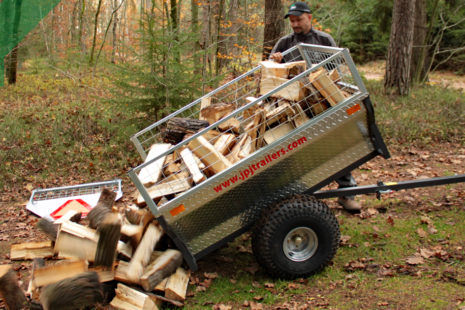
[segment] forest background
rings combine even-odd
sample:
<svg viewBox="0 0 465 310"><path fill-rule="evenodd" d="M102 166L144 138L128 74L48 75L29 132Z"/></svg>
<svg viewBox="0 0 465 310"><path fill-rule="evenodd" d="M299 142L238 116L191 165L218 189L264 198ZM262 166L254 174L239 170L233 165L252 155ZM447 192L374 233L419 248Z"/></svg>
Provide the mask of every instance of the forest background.
<svg viewBox="0 0 465 310"><path fill-rule="evenodd" d="M25 210L25 204L34 188L48 188L122 178L125 194L121 203L130 203L129 193L135 189L127 175L128 170L140 164L141 160L129 138L134 133L221 84L257 65L280 36L292 31L283 17L292 1L218 0L171 0L167 1L105 0L72 0L59 2L43 19L5 58L5 83L0 92L0 263L12 263L8 258L10 244L46 238L33 228L38 219ZM465 184L434 189L394 193L381 201L369 196L359 197L365 209L359 218L345 214L334 201L327 201L339 219L343 241L333 264L314 277L290 282L270 279L253 260L249 237L245 235L201 262L200 271L192 276L187 307L191 309L239 307L304 309L309 305L314 308L361 309L390 308L415 309L464 309L463 287L465 282L464 212ZM364 80L374 103L378 124L393 156L390 160L375 159L353 173L360 184L373 184L388 177L393 180L464 173L465 149L465 100L462 92L435 85L436 73L448 71L456 78L463 79L465 64L465 2L461 0L311 0L315 28L331 33L339 46L348 48L358 67L368 74L380 71L381 81ZM395 77L406 85L392 87L382 81L389 69L402 67L388 59L397 52L408 68ZM0 16L0 30L8 20L14 24L17 4L27 5L28 0L1 0L0 6L11 3L11 10ZM31 262L16 262L15 267L26 286ZM398 30L403 40L397 48L390 39Z"/></svg>

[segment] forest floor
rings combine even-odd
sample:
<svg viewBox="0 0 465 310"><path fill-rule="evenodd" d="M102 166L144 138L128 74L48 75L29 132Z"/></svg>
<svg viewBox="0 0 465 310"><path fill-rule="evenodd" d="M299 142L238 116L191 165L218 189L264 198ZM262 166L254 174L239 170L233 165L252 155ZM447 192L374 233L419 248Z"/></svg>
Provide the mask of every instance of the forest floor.
<svg viewBox="0 0 465 310"><path fill-rule="evenodd" d="M452 72L444 71L437 71L431 73L429 79L429 85L437 85L445 88L449 88L459 90L465 92L465 78ZM359 71L366 79L371 80L375 80L379 81L383 80L385 72L385 61L374 61L358 67Z"/></svg>
<svg viewBox="0 0 465 310"><path fill-rule="evenodd" d="M322 272L310 278L291 281L276 280L269 277L254 260L250 243L251 236L247 233L199 262L199 270L191 275L186 309L392 309L465 309L465 183L400 191L382 195L381 201L370 195L357 197L364 207L360 215L347 214L332 198L326 201L338 218L341 229L341 245L331 265ZM354 171L354 175L360 185L374 184L378 181L385 182L465 173L465 147L459 143L444 143L419 146L415 144L399 144L386 140L391 155L389 159L375 158ZM34 227L38 218L25 209L29 193L36 185L29 181L20 184L16 184L0 195L0 264L11 264L18 273L21 286L27 290L31 269L31 261L13 261L9 259L10 246L15 243L46 240L46 236ZM432 83L465 91L465 78L446 73L434 73L431 78ZM382 62L360 66L360 70L367 79L381 79L383 74ZM40 184L44 187L65 186L56 182L66 182L61 175L50 175L48 184ZM134 189L126 175L124 193L131 193ZM123 196L120 204L129 203L130 198ZM31 166L27 173L32 175L38 172Z"/></svg>

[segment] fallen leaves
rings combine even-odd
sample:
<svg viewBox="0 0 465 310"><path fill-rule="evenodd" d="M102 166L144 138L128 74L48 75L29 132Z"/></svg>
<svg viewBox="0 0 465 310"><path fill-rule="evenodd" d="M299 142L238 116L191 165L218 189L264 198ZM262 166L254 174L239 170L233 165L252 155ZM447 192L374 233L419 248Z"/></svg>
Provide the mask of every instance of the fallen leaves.
<svg viewBox="0 0 465 310"><path fill-rule="evenodd" d="M424 260L420 253L415 253L414 255L409 257L406 259L406 263L410 265L417 265L424 264L425 261Z"/></svg>

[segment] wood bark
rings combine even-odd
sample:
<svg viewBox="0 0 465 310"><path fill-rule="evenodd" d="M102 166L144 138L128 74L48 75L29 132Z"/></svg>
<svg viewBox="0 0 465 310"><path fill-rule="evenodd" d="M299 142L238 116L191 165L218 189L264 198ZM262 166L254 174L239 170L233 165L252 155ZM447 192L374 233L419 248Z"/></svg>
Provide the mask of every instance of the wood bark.
<svg viewBox="0 0 465 310"><path fill-rule="evenodd" d="M227 53L226 42L227 38L224 34L222 24L226 22L225 17L224 11L225 1L223 0L216 1L215 12L217 17L216 22L216 45L215 60L216 58L215 74L218 75L220 71L224 66L226 62L225 59Z"/></svg>
<svg viewBox="0 0 465 310"><path fill-rule="evenodd" d="M209 126L209 122L208 121L186 118L182 118L174 117L167 122L167 126L163 133L163 140L168 143L175 144L181 142L186 134L190 133L192 134L200 130Z"/></svg>
<svg viewBox="0 0 465 310"><path fill-rule="evenodd" d="M422 56L423 49L427 48L426 45L427 44L426 39L428 29L427 22L427 0L416 0L415 5L415 14L414 33L412 54L410 75L413 83L417 83L424 79L426 75L426 67L425 62Z"/></svg>
<svg viewBox="0 0 465 310"><path fill-rule="evenodd" d="M27 304L27 300L25 295L23 291L20 287L18 283L17 277L10 265L0 265L0 296L4 299L7 309L12 310L16 310L24 309Z"/></svg>
<svg viewBox="0 0 465 310"><path fill-rule="evenodd" d="M19 35L18 33L19 29L19 25L21 17L21 12L22 0L16 0L14 5L15 11L14 9L13 29L12 27L13 42L15 46L12 50L7 58L7 74L8 84L16 84L17 74L18 53L19 43Z"/></svg>
<svg viewBox="0 0 465 310"><path fill-rule="evenodd" d="M386 72L384 84L385 93L389 93L392 91L398 95L405 95L409 93L410 87L410 64L412 51L415 15L415 1L409 0L395 0L393 10L393 15L388 53L386 68Z"/></svg>
<svg viewBox="0 0 465 310"><path fill-rule="evenodd" d="M40 300L44 310L61 309L61 310L82 309L89 307L91 307L103 302L103 293L101 283L100 285L98 274L95 272L84 272L72 278L65 279L49 285L43 289L40 295Z"/></svg>
<svg viewBox="0 0 465 310"><path fill-rule="evenodd" d="M283 7L281 0L265 0L264 32L264 36L262 58L263 60L268 59L271 51L273 47L282 35L284 30Z"/></svg>
<svg viewBox="0 0 465 310"><path fill-rule="evenodd" d="M105 187L102 191L96 206L91 210L87 216L89 220L89 227L96 229L104 219L106 215L112 212L112 208L117 193L106 188Z"/></svg>
<svg viewBox="0 0 465 310"><path fill-rule="evenodd" d="M93 65L94 61L94 53L96 45L97 32L98 28L98 19L100 14L102 2L104 0L99 0L98 3L95 15L94 22L94 26L93 37L90 55L89 64L89 65Z"/></svg>

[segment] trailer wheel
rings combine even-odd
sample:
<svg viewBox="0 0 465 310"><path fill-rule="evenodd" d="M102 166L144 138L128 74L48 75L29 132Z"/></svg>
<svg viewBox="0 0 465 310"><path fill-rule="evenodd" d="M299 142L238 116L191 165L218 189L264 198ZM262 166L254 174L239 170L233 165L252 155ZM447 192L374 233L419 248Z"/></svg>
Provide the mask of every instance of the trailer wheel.
<svg viewBox="0 0 465 310"><path fill-rule="evenodd" d="M265 209L254 227L252 241L253 252L257 260L267 271L272 276L285 279L292 279L309 276L321 270L331 261L337 250L340 238L339 226L335 217L325 203L310 196L301 195L280 202L270 209Z"/></svg>

